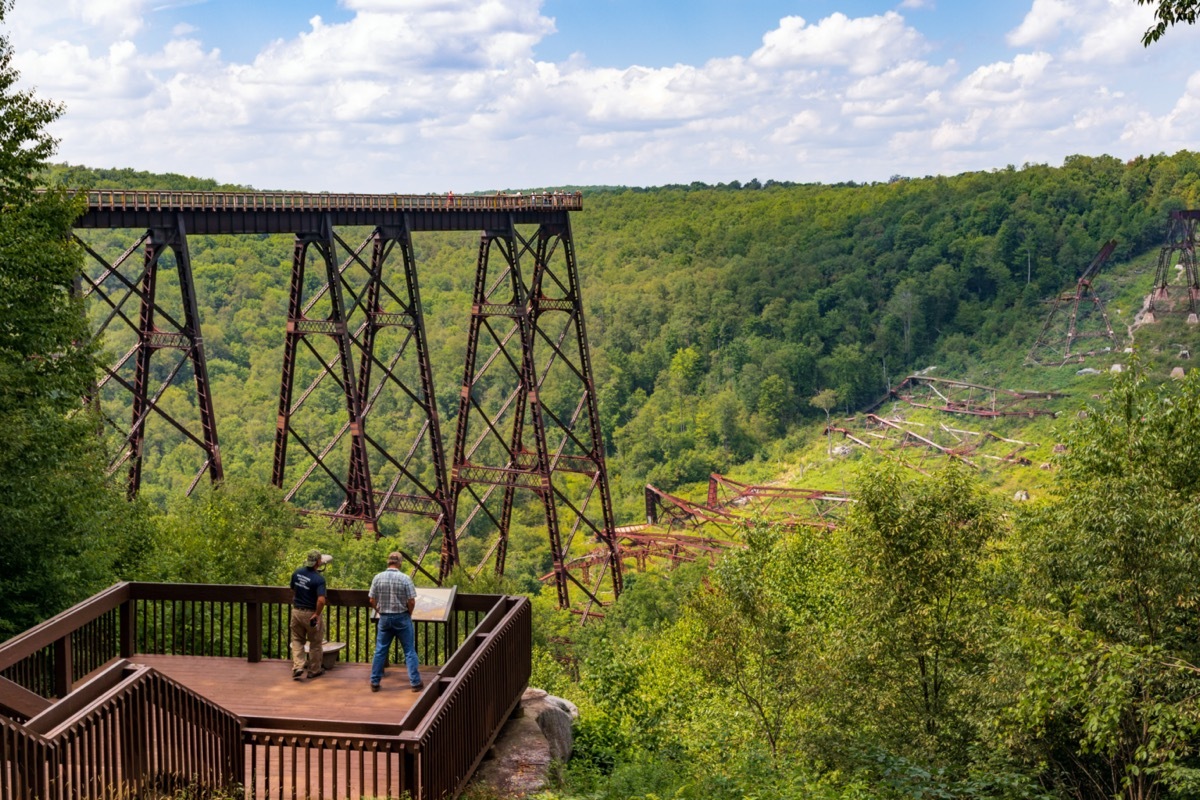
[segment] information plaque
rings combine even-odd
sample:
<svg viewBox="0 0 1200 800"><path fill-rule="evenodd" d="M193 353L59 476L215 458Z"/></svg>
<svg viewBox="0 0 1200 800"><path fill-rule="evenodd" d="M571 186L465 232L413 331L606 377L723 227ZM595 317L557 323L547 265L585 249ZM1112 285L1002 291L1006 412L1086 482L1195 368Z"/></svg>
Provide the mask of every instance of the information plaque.
<svg viewBox="0 0 1200 800"><path fill-rule="evenodd" d="M446 622L453 610L457 586L448 588L432 588L418 587L415 606L411 616L414 621L439 622Z"/></svg>

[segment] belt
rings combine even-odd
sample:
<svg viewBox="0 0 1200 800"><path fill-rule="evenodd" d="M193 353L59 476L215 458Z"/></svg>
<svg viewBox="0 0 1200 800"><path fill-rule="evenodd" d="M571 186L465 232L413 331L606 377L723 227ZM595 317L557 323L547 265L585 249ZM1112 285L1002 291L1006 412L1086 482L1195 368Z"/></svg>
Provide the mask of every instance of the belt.
<svg viewBox="0 0 1200 800"><path fill-rule="evenodd" d="M293 606L294 610L311 611L316 611L315 607L311 607Z"/></svg>

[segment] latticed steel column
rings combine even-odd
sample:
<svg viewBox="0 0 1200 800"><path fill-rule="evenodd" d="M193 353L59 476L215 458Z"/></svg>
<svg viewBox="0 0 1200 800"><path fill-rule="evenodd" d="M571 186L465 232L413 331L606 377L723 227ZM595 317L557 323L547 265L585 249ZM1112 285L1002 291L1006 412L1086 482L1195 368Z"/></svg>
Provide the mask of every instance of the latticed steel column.
<svg viewBox="0 0 1200 800"><path fill-rule="evenodd" d="M604 545L608 555L607 568L592 585L579 585L592 603L596 603L606 571L614 597L619 595L623 584L594 378L591 364L572 235L569 220L561 225L543 224L538 230L535 264L530 296L537 362L545 365L541 379L550 382L564 400L561 408L543 405L554 452L551 459L556 499L572 522L565 542L552 544L560 603L565 605L567 580L575 581L565 564L576 536L581 532ZM570 475L584 476L587 482L581 491L572 491Z"/></svg>
<svg viewBox="0 0 1200 800"><path fill-rule="evenodd" d="M531 331L528 319L527 289L521 276L515 231L511 225L504 230L483 231L480 241L452 463L452 487L459 526L449 547L443 547L442 578L461 560L460 544L469 531L475 540L493 540L478 560L478 571L493 559L497 574L503 574L515 488L532 489L542 497L548 520L554 513L546 490L549 482L548 465L538 462L537 451L526 448L525 419L533 381ZM469 501L472 510L461 516L459 509ZM481 360L480 347L487 348Z"/></svg>
<svg viewBox="0 0 1200 800"><path fill-rule="evenodd" d="M313 470L320 469L338 488L344 500L337 516L347 521L358 522L373 532L377 530L374 496L372 490L362 422L363 403L355 376L341 274L334 256L334 239L331 222L326 215L320 231L297 234L294 247L272 478L276 486L283 487L288 463L287 448L293 438L312 460L308 470L286 495L290 501ZM348 431L350 440L346 469L330 461L333 444L318 452L303 433L294 423L293 417L328 376L336 382L344 404L346 422L342 429ZM301 343L317 363L314 378L300 398L293 403L293 388L298 369L298 354ZM306 304L305 299L305 277L308 258L313 251L323 264L324 282ZM309 315L318 302L323 300L327 309L326 317L316 318ZM313 339L325 339L333 343L333 353L319 347Z"/></svg>
<svg viewBox="0 0 1200 800"><path fill-rule="evenodd" d="M1170 284L1174 277L1174 268L1177 264L1183 267L1187 286L1187 305L1186 310L1189 315L1189 322L1195 322L1200 298L1200 279L1196 259L1196 238L1197 224L1200 219L1200 210L1181 210L1170 213L1167 241L1161 249L1154 283L1148 306L1150 314L1175 311L1180 311L1170 297Z"/></svg>
<svg viewBox="0 0 1200 800"><path fill-rule="evenodd" d="M447 560L446 552L453 549L453 504L436 402L434 383L409 224L378 228L372 233L370 265L353 256L353 260L368 269L367 285L361 296L361 322L351 340L359 351L358 387L363 403L363 435L368 447L374 484L375 507L378 514L393 512L432 518L433 531L416 552L411 554L400 548L414 567L436 582L442 581L441 564ZM407 403L402 419L419 424L402 451L367 433L367 416L382 396L396 406ZM399 252L404 283L395 290L386 279L385 270ZM432 572L423 564L436 545L440 563L437 572ZM362 484L351 462L350 485ZM432 486L421 474L426 468L433 473ZM393 328L399 336L384 336ZM397 433L394 425L388 433Z"/></svg>
<svg viewBox="0 0 1200 800"><path fill-rule="evenodd" d="M565 567L575 535L582 530L608 545L607 569L615 598L621 588L620 561L613 532L611 502L569 225L545 226L527 240L513 227L500 231L485 231L481 238L453 458L452 482L456 503L456 541L460 552L467 543L490 542L481 552L477 571L493 560L496 573L503 574L508 548L515 489L528 489L542 498L560 607L570 607L569 583L575 583L587 594L589 608L602 602L596 587L582 585ZM523 280L520 265L522 255L532 255L535 264L528 286ZM570 524L564 539L560 520L565 513ZM556 400L545 403L547 383ZM451 553L447 569L463 555ZM481 348L491 353L481 360Z"/></svg>
<svg viewBox="0 0 1200 800"><path fill-rule="evenodd" d="M128 463L127 492L131 499L139 492L142 480L143 460L147 423L153 412L201 449L205 460L186 491L190 494L206 471L215 485L223 476L213 405L200 324L192 268L182 217L176 216L175 227L152 228L118 259L111 264L77 236L76 241L104 268L96 278L83 274L84 297L97 297L111 309L97 327L95 337L103 337L112 327L115 332L123 326L134 334L133 344L116 364L105 368L105 376L98 382L93 402L111 381L132 395L131 425L109 466L110 473ZM159 403L186 364L192 368L200 430L198 434ZM180 292L181 314L167 309L159 299L159 275L162 255L168 251L173 255ZM166 376L152 393L154 352L173 349L181 354ZM123 273L134 252L144 245L141 273L132 279ZM138 298L139 308L136 321L123 308L133 296ZM131 360L134 366L132 379L123 374Z"/></svg>

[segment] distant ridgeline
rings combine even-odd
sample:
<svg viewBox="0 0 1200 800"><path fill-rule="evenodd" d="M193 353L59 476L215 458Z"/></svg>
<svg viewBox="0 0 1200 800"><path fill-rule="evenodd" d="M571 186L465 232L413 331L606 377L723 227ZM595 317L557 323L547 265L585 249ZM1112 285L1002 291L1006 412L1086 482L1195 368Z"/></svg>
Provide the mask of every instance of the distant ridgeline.
<svg viewBox="0 0 1200 800"><path fill-rule="evenodd" d="M1071 157L1060 167L1034 165L946 177L896 178L887 183L830 185L757 182L653 188L583 188L586 208L572 219L600 406L619 522L643 518L643 488L647 481L668 492L787 445L789 432L825 417L809 400L824 389L835 390L841 411L863 408L915 370L936 364L940 376L987 383L1039 388L1022 362L1042 330L1049 300L1073 289L1105 241L1117 241L1093 290L1103 295L1119 339L1148 291L1171 211L1200 207L1200 154L1185 152L1122 161L1109 157ZM189 236L201 316L227 474L269 479L291 252L287 237ZM479 234L435 233L414 237L435 379L439 385L456 385L462 375L462 338ZM246 189L197 178L62 165L49 169L45 182L89 188ZM183 491L193 474L166 445L146 454L151 499ZM87 230L82 237L99 252L128 246L128 236ZM441 399L444 428L452 431L456 408Z"/></svg>

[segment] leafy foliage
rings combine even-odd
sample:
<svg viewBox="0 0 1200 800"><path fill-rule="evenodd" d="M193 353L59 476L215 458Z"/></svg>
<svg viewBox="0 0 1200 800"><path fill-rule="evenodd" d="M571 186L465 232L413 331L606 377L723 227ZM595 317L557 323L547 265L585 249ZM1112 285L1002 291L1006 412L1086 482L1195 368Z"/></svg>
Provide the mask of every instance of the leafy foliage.
<svg viewBox="0 0 1200 800"><path fill-rule="evenodd" d="M1165 34L1168 28L1177 24L1194 24L1200 14L1200 4L1193 0L1137 0L1139 5L1149 5L1155 7L1156 24L1147 30L1142 37L1143 46L1148 46L1157 41Z"/></svg>
<svg viewBox="0 0 1200 800"><path fill-rule="evenodd" d="M1200 377L1194 371L1182 386L1154 385L1136 368L1116 378L1107 399L1076 424L1061 472L1059 499L1031 513L1017 541L1023 586L1009 645L1024 676L1025 692L1005 720L1010 741L1027 760L1042 764L1053 779L1086 796L1149 797L1171 786L1185 794L1195 787L1200 711L1195 699L1200 691L1200 650L1194 632L1200 624L1200 607L1196 576L1200 571L1200 520L1197 516L1199 452L1192 437L1200 427Z"/></svg>
<svg viewBox="0 0 1200 800"><path fill-rule="evenodd" d="M62 112L57 105L15 88L18 76L12 65L12 48L6 38L0 36L0 531L4 531L4 545L0 550L0 573L5 577L0 595L0 637L10 635L108 585L113 575L129 568L142 549L147 532L141 508L128 505L106 480L95 434L97 420L80 402L93 385L95 366L81 304L71 294L82 263L70 239L72 223L80 207L63 192L34 193L38 171L56 144L44 128ZM11 7L11 2L0 3L0 22Z"/></svg>

